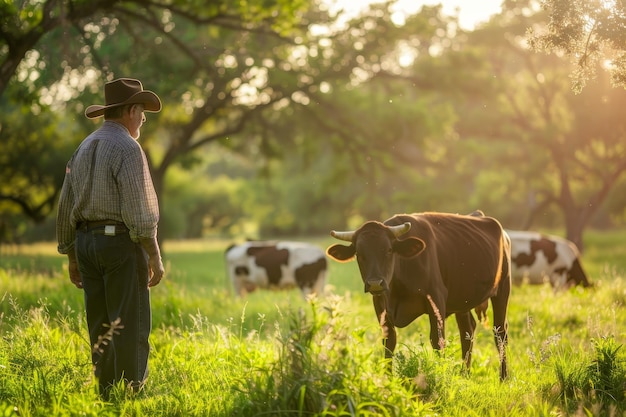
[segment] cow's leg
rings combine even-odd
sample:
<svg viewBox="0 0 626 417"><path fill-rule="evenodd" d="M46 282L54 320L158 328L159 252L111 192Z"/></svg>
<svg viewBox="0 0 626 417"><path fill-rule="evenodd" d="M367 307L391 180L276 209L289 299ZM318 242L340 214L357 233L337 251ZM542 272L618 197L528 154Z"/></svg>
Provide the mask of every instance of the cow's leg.
<svg viewBox="0 0 626 417"><path fill-rule="evenodd" d="M493 310L494 324L494 340L498 351L500 363L500 380L504 380L508 376L506 349L508 342L508 331L507 312L511 286L509 259L505 255L504 259L501 279L498 287L497 294L491 298Z"/></svg>
<svg viewBox="0 0 626 417"><path fill-rule="evenodd" d="M242 281L239 277L235 277L232 282L235 295L241 297L245 296L245 289L243 285Z"/></svg>
<svg viewBox="0 0 626 417"><path fill-rule="evenodd" d="M553 290L556 293L561 290L567 289L566 282L567 282L568 274L564 267L563 268L552 272L550 279Z"/></svg>
<svg viewBox="0 0 626 417"><path fill-rule="evenodd" d="M326 275L327 275L326 271L321 271L318 276L313 287L313 293L318 294L316 295L321 296L324 294L324 290L326 282Z"/></svg>
<svg viewBox="0 0 626 417"><path fill-rule="evenodd" d="M467 312L463 313L456 313L455 316L459 330L462 349L462 354L467 370L469 371L471 364L471 359L474 335L476 327L476 322L471 312Z"/></svg>
<svg viewBox="0 0 626 417"><path fill-rule="evenodd" d="M587 277L585 272L582 267L580 260L576 258L573 263L570 269L569 274L569 279L573 280L575 285L582 284L583 287L589 287L593 286Z"/></svg>

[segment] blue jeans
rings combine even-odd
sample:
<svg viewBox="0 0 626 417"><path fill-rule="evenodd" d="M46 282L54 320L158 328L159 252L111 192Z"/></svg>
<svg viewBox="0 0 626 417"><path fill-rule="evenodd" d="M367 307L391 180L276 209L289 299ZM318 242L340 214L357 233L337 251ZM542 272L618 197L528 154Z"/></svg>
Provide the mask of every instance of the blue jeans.
<svg viewBox="0 0 626 417"><path fill-rule="evenodd" d="M147 377L149 349L148 339L151 329L151 318L150 295L148 287L149 273L147 254L141 245L132 241L127 231L118 232L115 236L104 235L104 227L98 227L90 230L78 229L75 248L83 286L86 312L95 375L98 380L101 395L107 397L111 386L121 380L135 389L139 389Z"/></svg>

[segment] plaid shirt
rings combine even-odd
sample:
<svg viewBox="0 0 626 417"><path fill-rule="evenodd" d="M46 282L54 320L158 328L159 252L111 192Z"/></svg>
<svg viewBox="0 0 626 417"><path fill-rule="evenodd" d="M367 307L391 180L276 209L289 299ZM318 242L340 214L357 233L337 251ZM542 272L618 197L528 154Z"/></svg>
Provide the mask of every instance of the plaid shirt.
<svg viewBox="0 0 626 417"><path fill-rule="evenodd" d="M156 236L159 213L158 202L148 167L146 156L138 142L131 137L125 127L112 121L105 121L102 126L83 141L68 163L59 202L56 227L59 253L64 254L73 249L77 224L84 221L112 220L124 223L129 229L131 239L136 242L141 238L152 238Z"/></svg>

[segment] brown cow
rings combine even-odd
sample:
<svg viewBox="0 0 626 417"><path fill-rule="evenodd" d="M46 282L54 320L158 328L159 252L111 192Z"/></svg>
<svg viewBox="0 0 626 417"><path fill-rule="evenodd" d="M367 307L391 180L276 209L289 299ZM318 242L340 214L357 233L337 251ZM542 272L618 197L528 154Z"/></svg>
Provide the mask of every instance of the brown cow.
<svg viewBox="0 0 626 417"><path fill-rule="evenodd" d="M510 270L510 241L498 221L492 218L440 213L397 214L384 222L368 221L354 231L340 232L332 231L331 235L338 239L352 242L349 246L337 244L329 247L326 254L341 262L356 258L366 291L372 294L375 311L382 328L386 358L392 358L396 343L396 327L405 327L423 314L428 314L430 321L430 339L433 349L442 349L445 341L445 318L451 314L455 315L461 338L462 354L468 369L471 363L472 344L476 322L470 310L483 306L490 298L493 310L494 336L500 359L500 379L507 377L506 347L508 339L507 311L511 285Z"/></svg>

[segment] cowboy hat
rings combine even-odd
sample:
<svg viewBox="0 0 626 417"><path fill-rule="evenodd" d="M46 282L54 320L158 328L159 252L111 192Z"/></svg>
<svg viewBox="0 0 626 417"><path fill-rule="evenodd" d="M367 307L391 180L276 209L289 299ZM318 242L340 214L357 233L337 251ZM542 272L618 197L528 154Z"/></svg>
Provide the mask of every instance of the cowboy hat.
<svg viewBox="0 0 626 417"><path fill-rule="evenodd" d="M90 105L85 111L86 118L94 118L102 116L106 109L129 104L144 104L144 111L153 112L159 112L161 109L161 102L158 96L153 91L143 90L142 84L139 80L128 78L121 78L109 82L105 84L105 105Z"/></svg>

